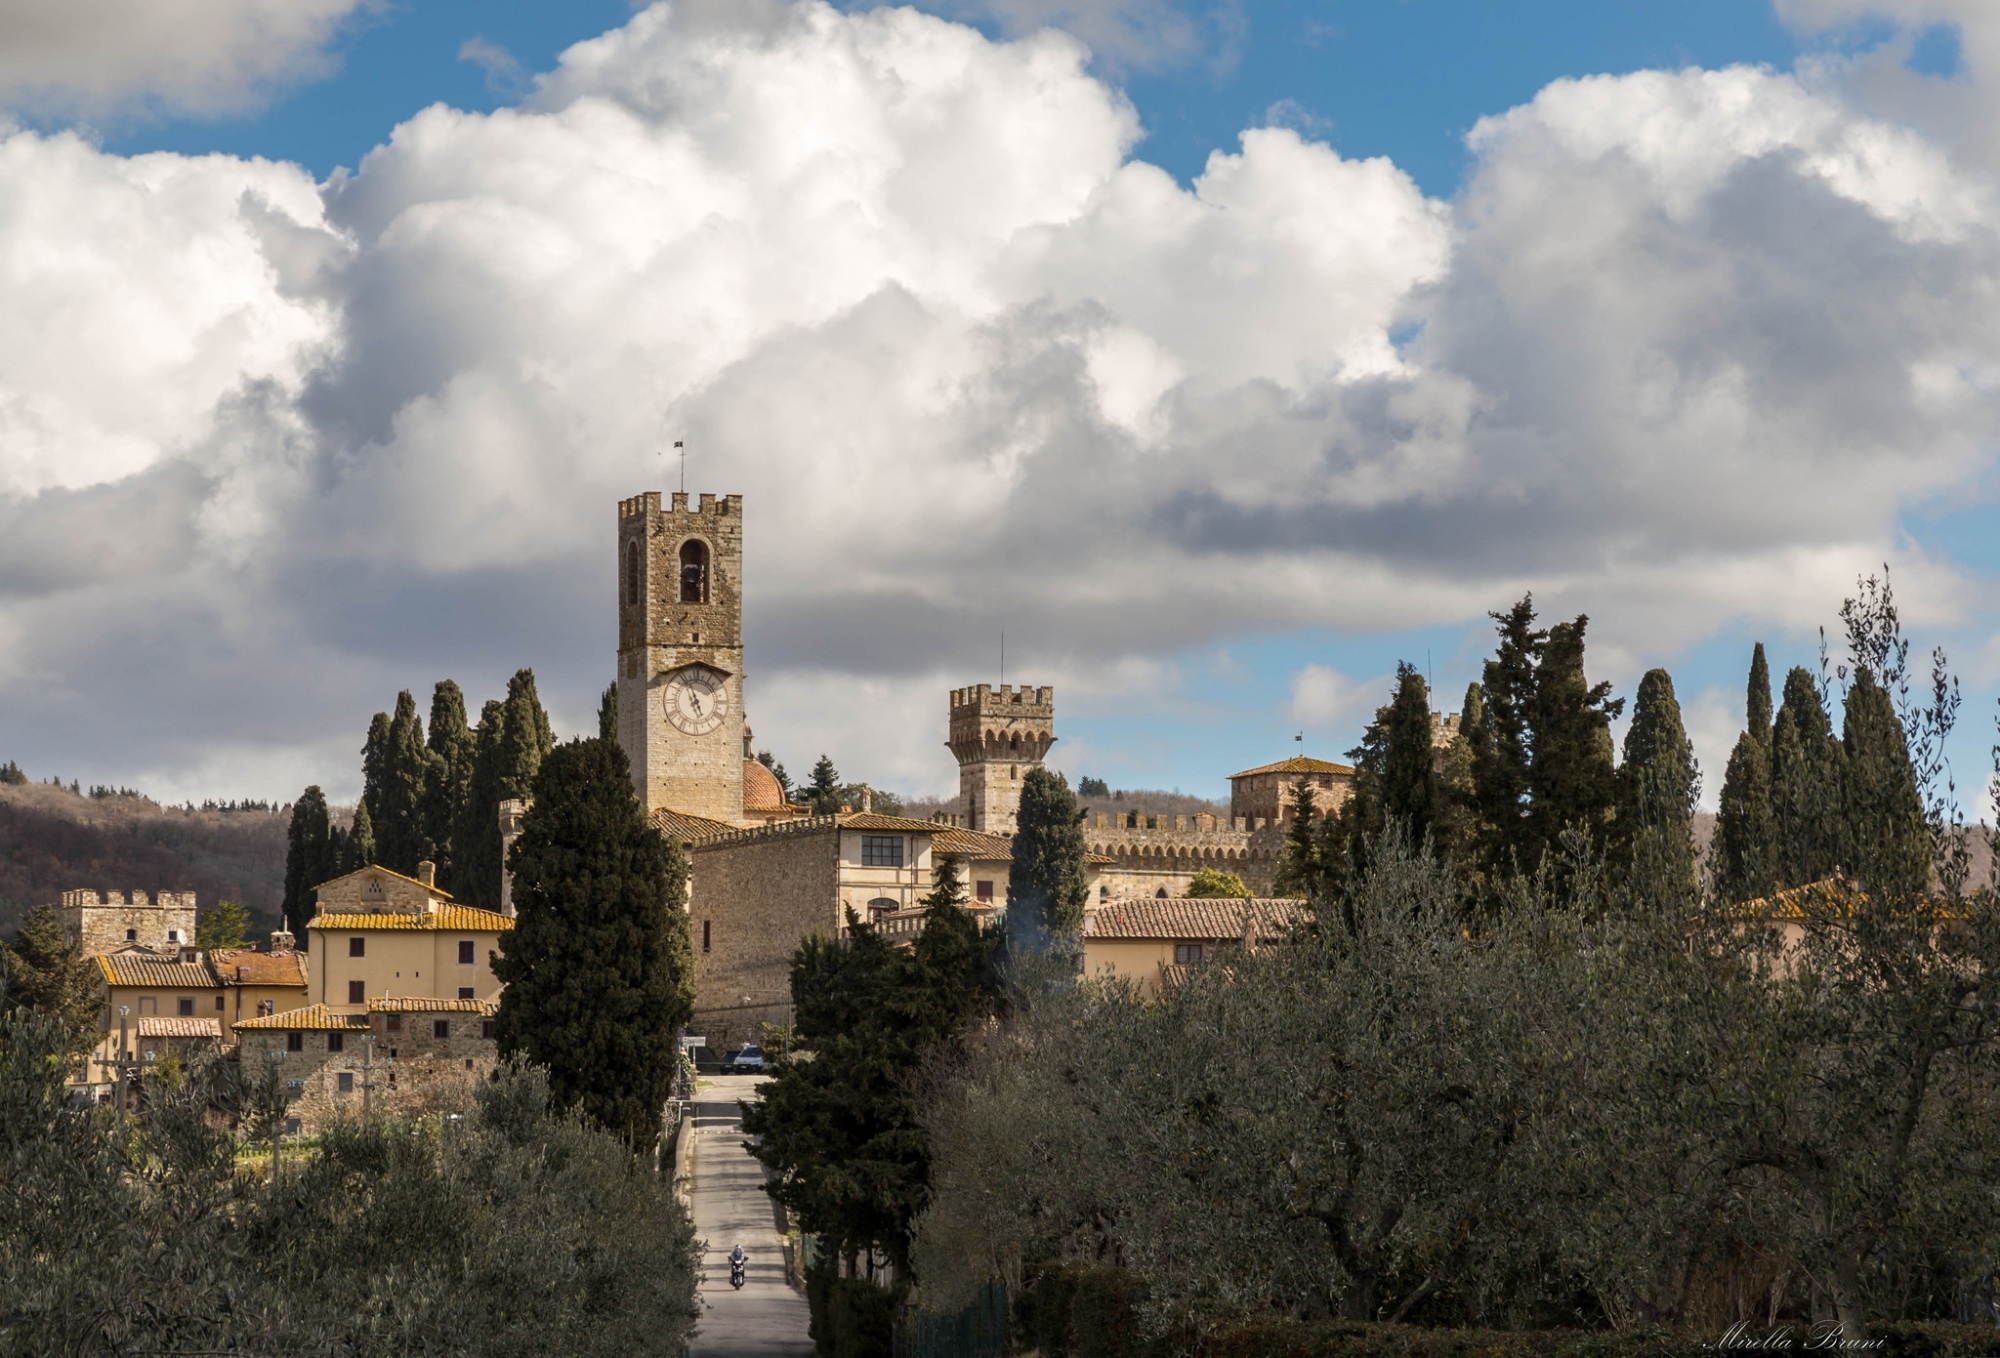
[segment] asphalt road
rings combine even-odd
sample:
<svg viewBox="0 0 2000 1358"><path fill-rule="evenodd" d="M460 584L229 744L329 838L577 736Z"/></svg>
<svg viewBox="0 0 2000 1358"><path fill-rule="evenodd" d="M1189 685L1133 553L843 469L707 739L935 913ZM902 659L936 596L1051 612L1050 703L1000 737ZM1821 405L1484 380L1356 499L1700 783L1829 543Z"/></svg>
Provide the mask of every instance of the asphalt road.
<svg viewBox="0 0 2000 1358"><path fill-rule="evenodd" d="M771 1201L760 1189L765 1179L763 1167L744 1149L738 1101L755 1099L759 1076L722 1076L698 1091L695 1110L691 1205L696 1234L705 1242L702 1320L691 1350L692 1358L763 1358L767 1355L811 1355L807 1303L785 1278L783 1252ZM740 1242L749 1254L745 1286L739 1291L730 1286L729 1252Z"/></svg>

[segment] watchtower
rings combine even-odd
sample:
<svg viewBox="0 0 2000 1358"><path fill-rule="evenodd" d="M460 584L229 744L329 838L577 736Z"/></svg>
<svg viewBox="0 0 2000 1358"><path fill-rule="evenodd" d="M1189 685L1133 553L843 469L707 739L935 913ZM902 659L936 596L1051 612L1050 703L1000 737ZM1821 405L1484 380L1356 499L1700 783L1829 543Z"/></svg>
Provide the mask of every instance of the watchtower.
<svg viewBox="0 0 2000 1358"><path fill-rule="evenodd" d="M658 491L619 501L617 543L619 740L630 761L636 789L647 815L663 808L738 825L743 817L742 517L741 496L702 494L691 510L687 492L674 492L665 510Z"/></svg>
<svg viewBox="0 0 2000 1358"><path fill-rule="evenodd" d="M1015 831L1023 774L1039 765L1056 738L1053 732L1053 687L980 685L951 690L948 745L960 765L962 799L966 828L1009 836Z"/></svg>

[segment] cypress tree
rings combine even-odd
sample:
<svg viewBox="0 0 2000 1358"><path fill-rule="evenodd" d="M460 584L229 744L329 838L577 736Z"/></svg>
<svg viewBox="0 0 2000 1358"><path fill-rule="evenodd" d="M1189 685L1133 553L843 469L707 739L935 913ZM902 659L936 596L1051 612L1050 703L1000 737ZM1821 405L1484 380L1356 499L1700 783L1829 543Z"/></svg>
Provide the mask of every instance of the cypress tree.
<svg viewBox="0 0 2000 1358"><path fill-rule="evenodd" d="M602 692L598 717L598 734L600 738L616 742L619 737L618 727L619 723L617 684L615 680Z"/></svg>
<svg viewBox="0 0 2000 1358"><path fill-rule="evenodd" d="M428 790L436 758L425 745L423 728L410 691L399 691L372 787L372 797L366 797L382 866L405 875L414 875L419 862L432 857L435 845L427 832Z"/></svg>
<svg viewBox="0 0 2000 1358"><path fill-rule="evenodd" d="M1772 837L1779 885L1785 889L1821 880L1839 873L1849 860L1843 792L1845 755L1835 736L1812 674L1800 666L1789 671L1773 732L1771 768Z"/></svg>
<svg viewBox="0 0 2000 1358"><path fill-rule="evenodd" d="M352 872L379 862L379 851L368 806L365 801L357 805L351 827L341 844L340 860L336 875Z"/></svg>
<svg viewBox="0 0 2000 1358"><path fill-rule="evenodd" d="M1390 705L1379 715L1383 728L1381 786L1382 814L1386 822L1403 826L1413 849L1425 844L1431 837L1440 802L1430 700L1427 685L1422 675L1406 662L1399 662L1396 691Z"/></svg>
<svg viewBox="0 0 2000 1358"><path fill-rule="evenodd" d="M1064 777L1038 766L1024 774L1009 872L1007 922L1008 938L1028 952L1043 952L1079 971L1082 963L1081 933L1088 894L1086 875L1087 847L1082 828L1082 812Z"/></svg>
<svg viewBox="0 0 2000 1358"><path fill-rule="evenodd" d="M1471 747L1477 867L1491 879L1534 868L1535 860L1529 853L1527 821L1537 668L1548 633L1534 627L1535 613L1530 594L1504 614L1491 614L1498 625L1499 643L1495 656L1484 665L1480 687L1483 700L1481 719Z"/></svg>
<svg viewBox="0 0 2000 1358"><path fill-rule="evenodd" d="M506 717L504 705L498 700L487 700L474 733L473 762L465 803L454 839L455 856L452 892L459 900L482 908L498 909L501 877L499 855L498 803L505 798L500 739Z"/></svg>
<svg viewBox="0 0 2000 1358"><path fill-rule="evenodd" d="M838 813L840 806L840 788L839 775L828 755L822 754L813 769L811 782L804 791L815 815L826 815Z"/></svg>
<svg viewBox="0 0 2000 1358"><path fill-rule="evenodd" d="M641 1152L654 1143L676 1070L679 1031L693 1013L694 965L685 902L686 863L678 842L649 828L633 790L629 762L615 741L575 740L548 753L533 784L534 797L511 855L517 927L503 934L493 972L504 984L495 1029L501 1055L519 1054L549 1071L552 1104L580 1104L587 1116Z"/></svg>
<svg viewBox="0 0 2000 1358"><path fill-rule="evenodd" d="M1275 878L1275 888L1280 894L1300 896L1316 907L1327 900L1327 883L1318 824L1314 824L1317 812L1314 788L1309 783L1302 781L1294 786L1293 814L1287 825L1285 840Z"/></svg>
<svg viewBox="0 0 2000 1358"><path fill-rule="evenodd" d="M474 734L467 723L463 694L455 682L445 679L434 686L427 745L431 758L430 776L426 786L423 818L441 886L455 892L456 843L470 791L476 745Z"/></svg>
<svg viewBox="0 0 2000 1358"><path fill-rule="evenodd" d="M1741 733L1728 761L1719 803L1717 828L1718 842L1717 891L1722 900L1731 903L1760 898L1774 891L1778 875L1774 852L1769 753L1765 742L1758 740L1752 729Z"/></svg>
<svg viewBox="0 0 2000 1358"><path fill-rule="evenodd" d="M1770 677L1764 647L1761 641L1754 644L1753 656L1747 682L1746 719L1748 732L1768 750L1772 734L1773 716Z"/></svg>
<svg viewBox="0 0 2000 1358"><path fill-rule="evenodd" d="M1659 908L1684 910L1695 905L1699 889L1698 863L1692 823L1699 795L1699 773L1691 742L1686 734L1670 676L1664 669L1653 669L1642 678L1635 697L1633 721L1626 734L1623 763L1617 774L1619 801L1616 825L1617 844L1636 897Z"/></svg>
<svg viewBox="0 0 2000 1358"><path fill-rule="evenodd" d="M387 713L377 712L372 718L362 749L363 788L361 802L369 808L371 821L376 818L380 810L381 790L389 775L391 719Z"/></svg>
<svg viewBox="0 0 2000 1358"><path fill-rule="evenodd" d="M1584 829L1602 847L1617 798L1610 721L1622 711L1624 701L1611 699L1609 683L1589 684L1584 667L1586 616L1550 628L1535 673L1531 726L1530 801L1519 867L1530 872L1557 846L1563 832L1573 825Z"/></svg>
<svg viewBox="0 0 2000 1358"><path fill-rule="evenodd" d="M63 1023L72 1050L81 1050L96 1041L104 1001L99 970L91 960L81 957L78 946L67 937L55 907L45 904L31 909L21 922L16 937L0 955L0 970L4 970L7 1004L35 1009Z"/></svg>
<svg viewBox="0 0 2000 1358"><path fill-rule="evenodd" d="M1844 865L1870 896L1892 902L1916 901L1928 895L1932 860L1930 837L1903 726L1888 695L1865 666L1858 669L1845 701L1842 741L1844 756L1844 807L1850 858Z"/></svg>
<svg viewBox="0 0 2000 1358"><path fill-rule="evenodd" d="M302 947L308 938L307 924L315 910L314 887L338 875L341 865L338 842L330 823L326 800L319 786L308 786L293 805L289 825L284 895L282 909L284 924Z"/></svg>
<svg viewBox="0 0 2000 1358"><path fill-rule="evenodd" d="M1474 778L1475 749L1484 731L1484 701L1480 683L1469 684L1461 705L1458 731L1437 759L1438 807L1433 833L1436 852L1441 860L1453 864L1467 878L1472 877L1476 819Z"/></svg>

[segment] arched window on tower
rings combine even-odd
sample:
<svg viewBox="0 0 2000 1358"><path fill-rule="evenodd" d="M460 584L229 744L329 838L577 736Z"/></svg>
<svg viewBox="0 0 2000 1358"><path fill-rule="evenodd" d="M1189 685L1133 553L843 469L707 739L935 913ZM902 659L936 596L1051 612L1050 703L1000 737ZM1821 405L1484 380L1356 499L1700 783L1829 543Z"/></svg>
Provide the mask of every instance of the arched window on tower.
<svg viewBox="0 0 2000 1358"><path fill-rule="evenodd" d="M641 579L641 557L639 543L633 542L628 545L625 558L624 577L625 602L627 606L636 606L640 601Z"/></svg>
<svg viewBox="0 0 2000 1358"><path fill-rule="evenodd" d="M680 570L680 603L706 604L709 600L709 553L705 544L697 540L690 540L682 546L679 554Z"/></svg>

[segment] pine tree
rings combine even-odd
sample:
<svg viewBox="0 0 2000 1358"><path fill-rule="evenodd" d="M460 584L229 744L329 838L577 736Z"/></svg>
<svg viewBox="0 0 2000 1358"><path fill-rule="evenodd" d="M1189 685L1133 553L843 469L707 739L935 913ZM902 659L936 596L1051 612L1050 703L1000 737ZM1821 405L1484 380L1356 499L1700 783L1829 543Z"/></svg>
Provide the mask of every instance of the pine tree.
<svg viewBox="0 0 2000 1358"><path fill-rule="evenodd" d="M1499 644L1494 658L1485 663L1480 686L1484 707L1471 745L1477 870L1494 881L1520 870L1533 871L1537 856L1530 853L1527 823L1537 670L1548 633L1534 627L1535 614L1530 594L1505 614L1491 614L1498 625Z"/></svg>
<svg viewBox="0 0 2000 1358"><path fill-rule="evenodd" d="M1007 929L1010 940L1025 951L1045 954L1074 969L1082 968L1081 934L1088 895L1086 873L1087 847L1082 828L1082 811L1063 776L1038 766L1024 774L1008 881Z"/></svg>
<svg viewBox="0 0 2000 1358"><path fill-rule="evenodd" d="M1657 908L1686 911L1698 901L1699 869L1692 823L1699 795L1699 772L1691 741L1687 737L1670 676L1664 669L1653 669L1642 678L1635 697L1633 720L1625 736L1623 764L1617 772L1618 806L1614 829L1619 857L1627 869L1635 897Z"/></svg>
<svg viewBox="0 0 2000 1358"><path fill-rule="evenodd" d="M1904 729L1887 694L1867 667L1860 667L1846 696L1842 735L1846 840L1853 849L1845 866L1868 895L1891 902L1910 902L1928 896L1932 861L1931 842Z"/></svg>
<svg viewBox="0 0 2000 1358"><path fill-rule="evenodd" d="M1275 889L1282 895L1297 895L1318 907L1327 899L1327 880L1318 825L1314 822L1317 812L1315 791L1309 783L1302 781L1294 786L1293 813L1287 825L1285 840L1275 878Z"/></svg>
<svg viewBox="0 0 2000 1358"><path fill-rule="evenodd" d="M208 910L201 912L197 920L196 943L202 949L224 949L241 948L247 944L251 920L247 908L239 901L224 899Z"/></svg>
<svg viewBox="0 0 2000 1358"><path fill-rule="evenodd" d="M414 876L419 862L431 858L436 850L427 830L428 790L438 759L425 747L423 727L409 690L399 692L383 745L375 752L377 765L369 795L365 795L382 865L407 876ZM376 732L371 728L371 745Z"/></svg>
<svg viewBox="0 0 2000 1358"><path fill-rule="evenodd" d="M282 912L285 927L302 946L308 938L307 924L316 908L314 888L340 873L342 861L339 844L330 823L326 800L319 786L308 786L293 805L290 819Z"/></svg>
<svg viewBox="0 0 2000 1358"><path fill-rule="evenodd" d="M368 806L365 801L357 805L351 827L342 841L340 848L340 860L336 875L352 872L379 863L379 851Z"/></svg>
<svg viewBox="0 0 2000 1358"><path fill-rule="evenodd" d="M427 744L431 759L430 776L426 785L423 818L440 884L447 890L456 892L457 835L465 817L465 807L469 796L476 744L467 720L462 692L455 682L445 679L434 686Z"/></svg>
<svg viewBox="0 0 2000 1358"><path fill-rule="evenodd" d="M1720 898L1731 903L1760 898L1775 890L1779 875L1774 838L1771 778L1774 734L1769 673L1763 643L1755 644L1747 682L1746 727L1730 756L1718 802L1716 885Z"/></svg>
<svg viewBox="0 0 2000 1358"><path fill-rule="evenodd" d="M1779 885L1784 889L1823 880L1843 870L1849 857L1843 793L1845 755L1834 734L1813 675L1800 666L1789 671L1773 732L1771 770L1772 838Z"/></svg>
<svg viewBox="0 0 2000 1358"><path fill-rule="evenodd" d="M678 842L648 827L633 789L629 763L615 740L570 741L543 758L519 838L511 853L517 926L503 935L493 972L505 985L495 1026L501 1054L519 1054L548 1070L553 1104L580 1104L588 1116L641 1152L654 1143L676 1070L679 1031L693 1014L694 962L686 910L686 863Z"/></svg>
<svg viewBox="0 0 2000 1358"><path fill-rule="evenodd" d="M30 781L15 761L10 759L4 765L0 765L0 785L25 785Z"/></svg>
<svg viewBox="0 0 2000 1358"><path fill-rule="evenodd" d="M1623 709L1623 700L1611 700L1609 683L1589 684L1584 667L1586 616L1549 628L1536 671L1531 716L1530 802L1520 861L1522 871L1531 871L1556 849L1565 830L1575 826L1587 831L1596 845L1603 846L1616 800L1616 781L1610 723Z"/></svg>
<svg viewBox="0 0 2000 1358"><path fill-rule="evenodd" d="M63 1023L72 1050L80 1050L95 1041L103 1008L102 987L97 965L80 955L78 946L67 937L55 907L43 904L29 911L21 922L15 939L0 956L6 978L6 1003L37 1010Z"/></svg>
<svg viewBox="0 0 2000 1358"><path fill-rule="evenodd" d="M840 779L833 763L827 755L822 754L814 766L811 783L803 790L815 815L836 814L840 808Z"/></svg>
<svg viewBox="0 0 2000 1358"><path fill-rule="evenodd" d="M616 742L619 738L618 688L615 680L602 692L598 717L599 738Z"/></svg>

